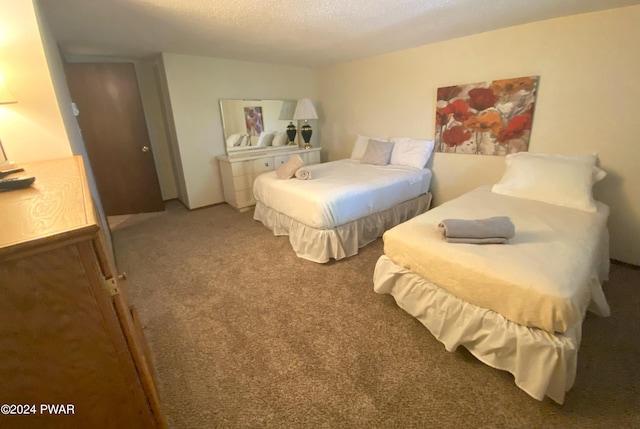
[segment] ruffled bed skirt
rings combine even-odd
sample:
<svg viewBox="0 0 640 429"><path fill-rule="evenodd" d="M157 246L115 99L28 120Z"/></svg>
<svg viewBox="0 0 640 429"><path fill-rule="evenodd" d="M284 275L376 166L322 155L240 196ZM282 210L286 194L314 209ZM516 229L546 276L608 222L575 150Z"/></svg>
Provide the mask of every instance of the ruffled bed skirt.
<svg viewBox="0 0 640 429"><path fill-rule="evenodd" d="M535 399L542 400L546 395L559 404L564 402L565 394L574 384L577 367L577 356L581 341L582 323L575 324L564 333L552 335L545 331L517 324L490 310L484 309L459 299L418 275L398 266L385 255L378 259L374 273L374 290L378 293L392 295L399 307L420 321L450 352L461 345L468 349L479 360L492 367L509 372L514 375L516 385Z"/></svg>
<svg viewBox="0 0 640 429"><path fill-rule="evenodd" d="M256 204L253 218L261 222L276 235L288 235L291 244L297 256L318 263L327 263L331 257L337 260L358 254L358 249L378 239L387 230L428 210L431 203L431 193L426 193L385 210L330 229L316 229L303 224L291 218L268 207L259 200Z"/></svg>

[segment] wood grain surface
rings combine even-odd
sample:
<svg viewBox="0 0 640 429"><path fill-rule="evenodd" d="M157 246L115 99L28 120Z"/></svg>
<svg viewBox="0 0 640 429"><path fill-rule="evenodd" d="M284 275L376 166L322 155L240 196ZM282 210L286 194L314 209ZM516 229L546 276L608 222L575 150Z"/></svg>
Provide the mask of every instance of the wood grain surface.
<svg viewBox="0 0 640 429"><path fill-rule="evenodd" d="M81 157L73 157L24 165L25 174L36 176L36 183L30 188L0 193L0 378L0 405L7 404L28 408L30 415L6 415L4 407L0 417L0 428L165 428L166 424L160 408L145 340L141 329L133 323L124 286L113 297L104 283L116 273L112 255L107 250L92 204ZM42 406L66 407L73 414L57 415L42 411Z"/></svg>
<svg viewBox="0 0 640 429"><path fill-rule="evenodd" d="M36 181L30 188L0 192L0 260L7 254L21 251L27 248L40 246L52 241L67 238L71 238L94 233L99 229L88 189L81 157L70 157L51 161L37 162L21 165L26 170L19 175L36 176Z"/></svg>

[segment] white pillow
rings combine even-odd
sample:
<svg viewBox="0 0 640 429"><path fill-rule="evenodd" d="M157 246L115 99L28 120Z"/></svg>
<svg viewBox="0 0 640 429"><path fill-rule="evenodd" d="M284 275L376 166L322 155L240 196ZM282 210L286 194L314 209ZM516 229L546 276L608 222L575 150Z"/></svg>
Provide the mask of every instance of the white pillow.
<svg viewBox="0 0 640 429"><path fill-rule="evenodd" d="M384 138L369 137L360 135L358 135L354 144L350 158L356 160L361 160L365 153L369 140L388 141L388 139Z"/></svg>
<svg viewBox="0 0 640 429"><path fill-rule="evenodd" d="M288 138L285 132L276 132L273 138L272 142L272 146L283 146L288 144Z"/></svg>
<svg viewBox="0 0 640 429"><path fill-rule="evenodd" d="M226 139L226 143L227 147L231 147L238 146L240 145L242 141L243 135L242 135L238 133L234 133L236 134L232 134Z"/></svg>
<svg viewBox="0 0 640 429"><path fill-rule="evenodd" d="M392 138L391 141L395 143L391 154L391 158L389 164L394 165L398 165L412 167L419 169L424 168L430 157L433 151L435 142L432 140L417 140L409 138Z"/></svg>
<svg viewBox="0 0 640 429"><path fill-rule="evenodd" d="M258 147L266 146L270 146L274 137L274 133L272 132L266 132L264 131L260 133L257 144L255 145Z"/></svg>
<svg viewBox="0 0 640 429"><path fill-rule="evenodd" d="M598 159L597 154L594 153L590 154L577 154L573 155L557 154L535 153L525 152L517 153L521 156L532 157L547 159L562 159L579 161L587 163L593 166L594 184L605 178L607 173L603 170L595 166ZM511 154L512 157L517 154Z"/></svg>
<svg viewBox="0 0 640 429"><path fill-rule="evenodd" d="M525 151L505 156L507 168L501 180L491 188L494 193L539 201L589 212L596 212L597 208L592 193L592 185L603 178L606 173L595 166L596 155L583 155L573 156L569 155L533 154Z"/></svg>
<svg viewBox="0 0 640 429"><path fill-rule="evenodd" d="M361 163L384 166L388 164L390 159L394 144L393 142L383 141L372 139L370 139L366 148L366 150L361 160Z"/></svg>

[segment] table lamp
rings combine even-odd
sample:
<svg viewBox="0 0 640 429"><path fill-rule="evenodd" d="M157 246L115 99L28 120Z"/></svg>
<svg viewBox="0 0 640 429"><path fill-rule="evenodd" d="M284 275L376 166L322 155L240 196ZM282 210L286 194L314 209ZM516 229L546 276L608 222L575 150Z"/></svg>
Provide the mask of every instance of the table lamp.
<svg viewBox="0 0 640 429"><path fill-rule="evenodd" d="M279 120L289 120L290 122L286 128L286 132L290 146L294 144L297 131L296 127L292 121L294 114L296 103L294 100L283 100L282 106L279 117Z"/></svg>
<svg viewBox="0 0 640 429"><path fill-rule="evenodd" d="M310 143L310 139L312 135L312 129L308 122L309 119L318 119L316 111L312 102L309 98L303 98L298 101L296 107L293 117L294 120L304 120L304 123L300 130L300 133L305 143L304 148L309 149L312 147Z"/></svg>

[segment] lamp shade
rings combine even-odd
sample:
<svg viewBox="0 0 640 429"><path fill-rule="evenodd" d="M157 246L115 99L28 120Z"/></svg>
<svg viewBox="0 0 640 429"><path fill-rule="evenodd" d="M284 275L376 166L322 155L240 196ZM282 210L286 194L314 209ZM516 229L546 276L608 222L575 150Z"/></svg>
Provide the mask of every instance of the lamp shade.
<svg viewBox="0 0 640 429"><path fill-rule="evenodd" d="M0 104L10 104L17 103L17 101L9 89L7 88L1 75L0 76Z"/></svg>
<svg viewBox="0 0 640 429"><path fill-rule="evenodd" d="M309 98L303 98L298 101L296 107L293 117L294 120L299 120L318 119L316 111L312 102Z"/></svg>

